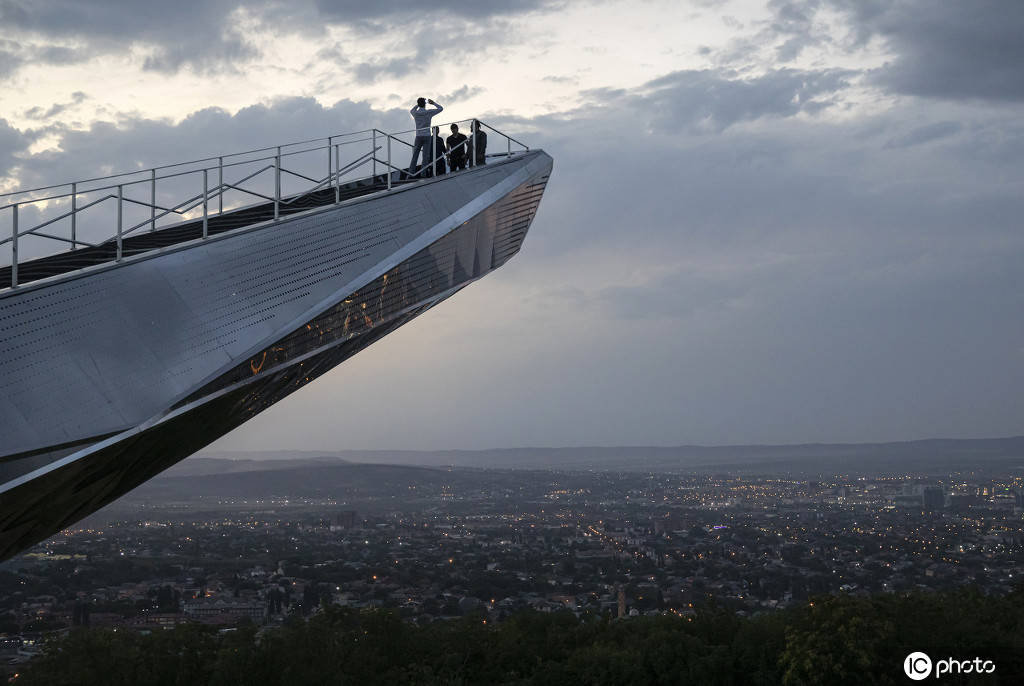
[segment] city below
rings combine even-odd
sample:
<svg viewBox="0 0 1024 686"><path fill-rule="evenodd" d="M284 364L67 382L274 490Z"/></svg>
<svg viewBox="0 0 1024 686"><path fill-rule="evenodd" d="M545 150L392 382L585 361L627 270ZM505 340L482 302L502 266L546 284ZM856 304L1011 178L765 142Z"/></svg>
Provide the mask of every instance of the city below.
<svg viewBox="0 0 1024 686"><path fill-rule="evenodd" d="M689 619L710 606L744 617L810 604L819 596L941 591L966 586L991 597L1009 595L1024 576L1024 461L1009 457L989 460L983 467L957 467L963 457L935 459L944 469L806 474L772 469L762 463L670 471L567 469L555 470L364 464L327 456L256 461L195 457L183 463L86 520L0 565L0 648L9 675L40 652L46 640L80 626L147 632L191 622L227 629L251 625L270 632L289 617L313 616L331 607L389 609L408 622L422 624L474 615L496 623L527 609L621 618L659 614Z"/></svg>

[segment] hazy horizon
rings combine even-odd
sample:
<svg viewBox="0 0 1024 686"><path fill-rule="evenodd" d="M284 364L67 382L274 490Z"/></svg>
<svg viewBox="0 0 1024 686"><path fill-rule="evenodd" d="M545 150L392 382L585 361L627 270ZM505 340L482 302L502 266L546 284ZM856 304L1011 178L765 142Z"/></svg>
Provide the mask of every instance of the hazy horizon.
<svg viewBox="0 0 1024 686"><path fill-rule="evenodd" d="M755 447L841 446L858 446L900 444L931 442L977 441L979 442L1024 439L1024 434L997 436L936 436L887 441L846 442L842 441L812 441L788 443L699 444L633 444L611 445L586 444L572 445L546 445L495 446L482 448L342 448L337 447L325 448L288 448L237 449L218 448L213 444L195 454L201 457L213 454L310 453L381 452L424 452L428 453L451 452L484 452L510 450L571 450L648 448L653 449L698 448L721 449Z"/></svg>

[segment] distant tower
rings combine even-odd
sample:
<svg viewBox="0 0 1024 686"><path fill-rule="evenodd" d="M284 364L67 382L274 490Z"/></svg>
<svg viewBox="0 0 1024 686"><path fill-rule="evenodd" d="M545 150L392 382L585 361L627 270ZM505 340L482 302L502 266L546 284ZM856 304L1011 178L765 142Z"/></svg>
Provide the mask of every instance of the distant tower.
<svg viewBox="0 0 1024 686"><path fill-rule="evenodd" d="M626 603L626 599L624 590L620 585L618 588L618 612L617 616L620 618L627 617Z"/></svg>
<svg viewBox="0 0 1024 686"><path fill-rule="evenodd" d="M341 512L338 518L338 524L341 529L352 529L356 527L357 513L358 512L351 510Z"/></svg>
<svg viewBox="0 0 1024 686"><path fill-rule="evenodd" d="M922 490L923 509L931 511L940 510L945 506L945 496L944 489L940 486L925 486Z"/></svg>

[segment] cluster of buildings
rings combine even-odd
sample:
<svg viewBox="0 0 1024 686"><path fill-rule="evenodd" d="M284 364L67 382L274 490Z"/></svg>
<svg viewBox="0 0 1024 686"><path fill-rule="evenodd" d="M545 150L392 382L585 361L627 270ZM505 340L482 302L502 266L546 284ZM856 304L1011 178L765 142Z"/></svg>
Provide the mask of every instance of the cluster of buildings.
<svg viewBox="0 0 1024 686"><path fill-rule="evenodd" d="M747 615L806 603L819 593L869 594L974 585L986 593L1008 593L1024 576L1023 484L1015 477L974 483L958 475L922 483L909 476L810 481L777 477L537 472L517 475L518 487L496 494L493 473L481 471L478 489L472 471L444 487L401 500L385 493L364 492L361 502L290 500L205 503L190 508L146 506L144 519L128 517L96 527L68 530L0 567L0 649L17 661L40 636L78 625L149 631L190 621L228 627L246 623L271 626L291 614L311 614L326 604L357 608L391 608L410 621L424 622L476 613L496 622L519 609L624 615L667 613L687 616L709 601Z"/></svg>

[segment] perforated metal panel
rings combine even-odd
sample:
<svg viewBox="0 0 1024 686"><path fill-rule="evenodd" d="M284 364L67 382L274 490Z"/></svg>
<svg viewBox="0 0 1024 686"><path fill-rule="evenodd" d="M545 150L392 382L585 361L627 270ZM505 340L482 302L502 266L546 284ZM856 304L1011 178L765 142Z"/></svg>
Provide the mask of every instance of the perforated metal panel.
<svg viewBox="0 0 1024 686"><path fill-rule="evenodd" d="M0 467L8 472L0 491L0 560L87 515L305 385L362 349L503 263L519 247L539 203L551 166L551 158L539 153L518 168L487 170L489 175L507 172L502 180L409 241L354 279L363 283L355 290L344 284L302 318L276 330L276 334L192 388L191 393L163 406L158 414L85 448L62 448L63 455L10 456ZM428 200L452 197L433 193ZM235 342L229 342L217 350L229 350ZM52 460L38 468L38 461Z"/></svg>
<svg viewBox="0 0 1024 686"><path fill-rule="evenodd" d="M175 404L309 319L446 234L551 165L549 156L537 151L503 162L304 214L145 255L112 267L96 268L34 284L0 297L0 460L121 431L155 419Z"/></svg>

